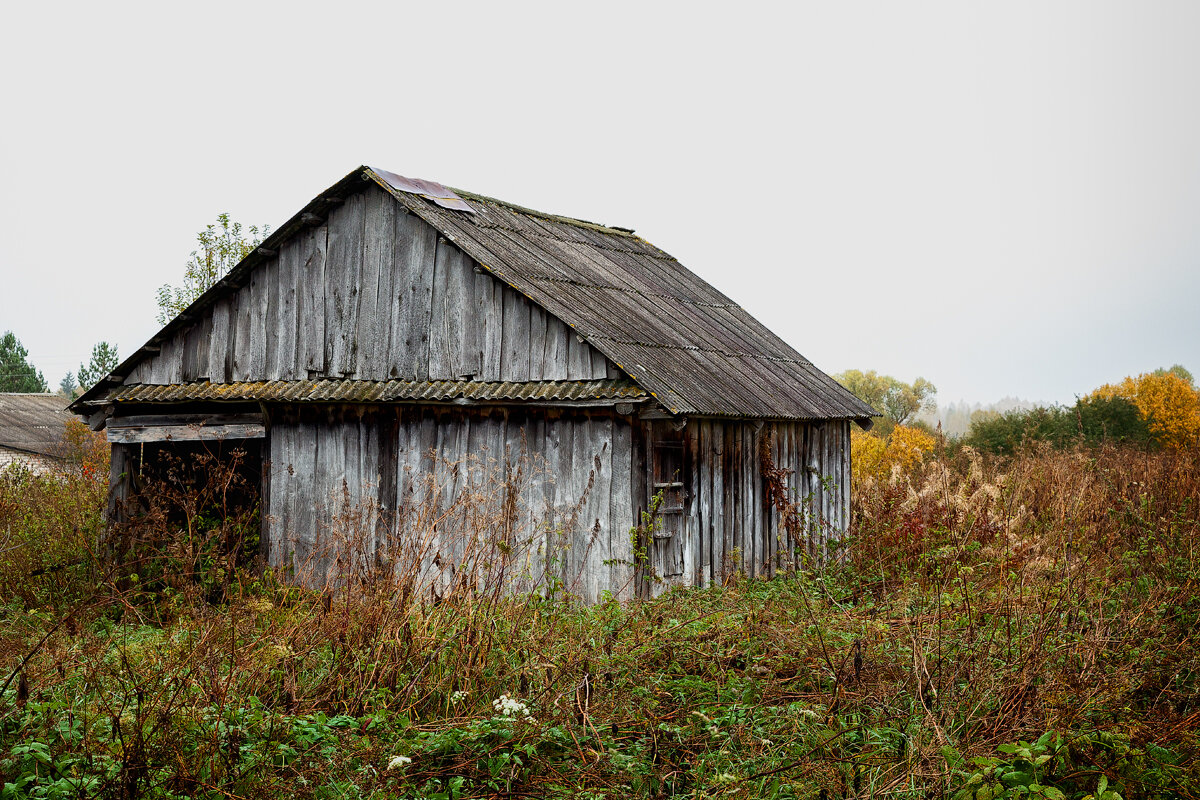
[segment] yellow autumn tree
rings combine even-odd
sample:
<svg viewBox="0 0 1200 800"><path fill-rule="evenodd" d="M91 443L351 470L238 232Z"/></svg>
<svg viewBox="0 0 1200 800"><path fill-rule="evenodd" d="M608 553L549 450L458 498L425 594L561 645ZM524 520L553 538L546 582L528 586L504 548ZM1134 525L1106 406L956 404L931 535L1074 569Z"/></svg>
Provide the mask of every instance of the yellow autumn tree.
<svg viewBox="0 0 1200 800"><path fill-rule="evenodd" d="M1164 446L1181 447L1195 446L1200 440L1200 392L1177 373L1170 371L1159 371L1155 373L1143 373L1136 378L1127 377L1119 383L1102 386L1089 395L1088 399L1096 398L1103 399L1123 398L1133 403L1155 439Z"/></svg>
<svg viewBox="0 0 1200 800"><path fill-rule="evenodd" d="M919 428L903 426L897 426L885 438L854 428L851 437L852 461L852 484L860 488L868 478L878 481L886 480L897 465L903 474L909 474L924 461L925 456L933 450L937 443L935 438Z"/></svg>

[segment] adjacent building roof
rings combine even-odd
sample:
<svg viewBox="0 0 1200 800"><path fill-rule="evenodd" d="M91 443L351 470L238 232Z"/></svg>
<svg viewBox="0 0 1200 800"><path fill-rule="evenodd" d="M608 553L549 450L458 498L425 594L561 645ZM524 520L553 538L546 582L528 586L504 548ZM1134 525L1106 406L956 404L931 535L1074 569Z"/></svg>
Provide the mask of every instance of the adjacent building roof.
<svg viewBox="0 0 1200 800"><path fill-rule="evenodd" d="M565 322L673 413L776 419L868 419L876 413L727 297L663 251L629 231L540 212L430 182L405 179L384 170L359 167L312 202L264 242L261 250L269 253L303 226L305 220L328 209L327 197L339 199L363 184L363 180L373 181L468 254L484 268ZM151 341L160 341L244 281L244 274L267 256L255 251ZM78 401L80 407L105 397L141 356L138 352Z"/></svg>
<svg viewBox="0 0 1200 800"><path fill-rule="evenodd" d="M63 398L54 394L0 393L0 446L32 453L57 457L62 457L65 423L70 418Z"/></svg>

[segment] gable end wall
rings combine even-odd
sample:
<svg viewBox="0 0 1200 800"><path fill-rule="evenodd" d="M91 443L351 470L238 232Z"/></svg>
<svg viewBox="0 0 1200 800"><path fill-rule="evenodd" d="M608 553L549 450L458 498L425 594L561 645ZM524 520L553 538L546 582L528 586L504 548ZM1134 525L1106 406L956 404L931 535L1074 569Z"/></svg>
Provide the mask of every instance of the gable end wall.
<svg viewBox="0 0 1200 800"><path fill-rule="evenodd" d="M329 377L362 380L453 380L468 376L489 381L583 380L619 377L620 371L600 353L579 339L570 327L488 273L475 271L476 262L373 184L333 208L324 224L304 230L286 242L276 256L258 265L245 285L216 302L203 317L161 344L161 351L138 364L125 379L124 384L172 384L208 380L215 383Z"/></svg>

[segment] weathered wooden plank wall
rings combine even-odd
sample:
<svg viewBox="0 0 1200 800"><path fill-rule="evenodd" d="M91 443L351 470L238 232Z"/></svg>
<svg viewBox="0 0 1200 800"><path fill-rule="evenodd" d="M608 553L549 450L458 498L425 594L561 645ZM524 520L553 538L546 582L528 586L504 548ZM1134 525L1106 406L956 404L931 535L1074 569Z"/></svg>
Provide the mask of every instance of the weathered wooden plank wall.
<svg viewBox="0 0 1200 800"><path fill-rule="evenodd" d="M685 484L688 504L681 542L648 543L652 563L655 547L666 553L675 548L683 552L684 570L679 576L654 575L640 587L642 596L657 596L674 586L718 583L738 570L751 577L772 575L778 568L793 565L802 554L821 564L830 538L844 532L849 526L849 484L839 476L849 476L849 421L839 420L818 423L739 421L693 417L680 434L687 450ZM793 541L784 528L780 510L771 503L764 471L765 444L768 448L772 465L784 471L784 492L799 513L802 526L801 541ZM644 462L636 472L640 486L634 486L635 496L653 497L654 443L670 437L663 422L647 422L643 424Z"/></svg>
<svg viewBox="0 0 1200 800"><path fill-rule="evenodd" d="M449 380L467 377L489 381L576 380L616 377L620 371L561 321L491 275L479 271L468 256L373 185L334 208L323 225L299 233L251 273L249 283L209 307L204 316L163 343L160 351L135 367L125 382L161 384L209 380L215 382L302 379L325 376L369 380Z"/></svg>
<svg viewBox="0 0 1200 800"><path fill-rule="evenodd" d="M274 412L270 432L267 552L273 566L318 584L328 579L339 584L378 565L442 593L456 581L479 582L498 578L494 571L486 578L479 568L483 560L502 566L505 586L537 592L560 587L594 603L607 590L620 599L633 595L634 461L632 427L626 419L601 410L571 412L560 409L347 407L333 409L291 408Z"/></svg>
<svg viewBox="0 0 1200 800"><path fill-rule="evenodd" d="M482 585L489 579L477 569L481 561L503 564L505 586L544 592L551 583L594 603L608 590L616 597L657 596L673 586L718 584L738 570L751 577L767 576L806 557L819 565L830 539L845 531L849 522L849 487L836 476L849 475L849 422L776 423L693 418L682 433L687 503L676 538L646 543L657 575L634 586L632 529L653 495L654 443L663 439L663 423L635 425L609 412L500 408L345 407L289 409L272 414L266 548L272 564L318 582L365 574L378 565L443 593L457 580ZM802 530L788 534L779 508L771 503L763 467L769 449L770 462L783 473L784 492L798 512ZM683 563L675 575L662 575L667 559Z"/></svg>

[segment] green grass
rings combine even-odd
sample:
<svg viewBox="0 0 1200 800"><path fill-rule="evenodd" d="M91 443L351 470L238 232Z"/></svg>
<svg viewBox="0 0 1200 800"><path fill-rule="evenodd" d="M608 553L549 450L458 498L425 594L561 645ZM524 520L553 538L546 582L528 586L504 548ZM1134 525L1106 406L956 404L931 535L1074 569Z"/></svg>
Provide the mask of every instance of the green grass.
<svg viewBox="0 0 1200 800"><path fill-rule="evenodd" d="M1200 604L1195 455L1110 450L1031 454L993 466L965 456L900 483L855 490L856 531L837 564L821 574L785 574L767 582L732 578L723 586L675 592L653 601L583 607L561 600L462 595L423 605L383 582L329 597L292 588L251 567L240 572L220 604L205 602L204 594L115 578L85 602L59 603L46 596L36 609L12 596L3 611L4 678L32 651L25 668L0 699L0 797L813 797L957 797L1194 798L1200 794ZM501 694L524 705L497 710Z"/></svg>

